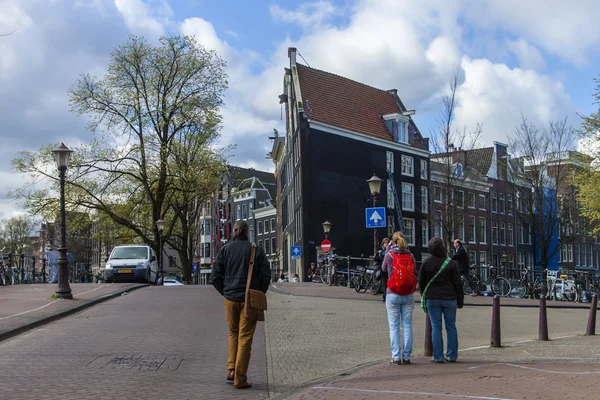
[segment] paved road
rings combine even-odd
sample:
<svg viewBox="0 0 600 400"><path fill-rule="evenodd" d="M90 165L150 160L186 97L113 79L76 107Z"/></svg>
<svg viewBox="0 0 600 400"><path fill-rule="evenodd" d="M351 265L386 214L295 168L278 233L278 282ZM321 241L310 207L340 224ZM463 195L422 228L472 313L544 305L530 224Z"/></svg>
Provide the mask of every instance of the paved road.
<svg viewBox="0 0 600 400"><path fill-rule="evenodd" d="M211 287L149 287L95 306L81 313L53 323L0 343L0 373L1 381L0 400L27 399L37 400L135 399L258 399L267 397L266 357L263 324L257 330L249 375L256 387L250 391L237 390L225 380L227 327L224 318L222 299Z"/></svg>

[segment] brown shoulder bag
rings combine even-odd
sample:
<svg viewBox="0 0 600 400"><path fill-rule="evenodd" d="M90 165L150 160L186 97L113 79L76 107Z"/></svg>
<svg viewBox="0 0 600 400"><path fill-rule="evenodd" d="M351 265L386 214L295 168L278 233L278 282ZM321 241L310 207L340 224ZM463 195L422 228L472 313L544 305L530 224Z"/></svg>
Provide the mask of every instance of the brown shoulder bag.
<svg viewBox="0 0 600 400"><path fill-rule="evenodd" d="M267 299L265 293L259 290L250 289L251 279L252 277L256 251L256 244L252 242L250 260L246 289L245 300L245 314L247 318L254 319L258 321L264 321L265 317L264 313L267 309Z"/></svg>

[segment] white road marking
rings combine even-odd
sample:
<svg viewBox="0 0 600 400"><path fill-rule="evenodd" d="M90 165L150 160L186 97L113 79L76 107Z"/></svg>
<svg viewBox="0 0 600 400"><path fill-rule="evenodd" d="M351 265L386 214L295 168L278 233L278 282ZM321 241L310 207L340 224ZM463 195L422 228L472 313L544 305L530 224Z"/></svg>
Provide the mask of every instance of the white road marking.
<svg viewBox="0 0 600 400"><path fill-rule="evenodd" d="M29 310L15 314L3 317L0 318L0 320L8 319L11 318L22 315L32 312L40 310L57 302L61 300L59 299L57 299L45 305L35 309Z"/></svg>
<svg viewBox="0 0 600 400"><path fill-rule="evenodd" d="M488 364L475 366L467 368L470 370L476 369L493 366L502 365L529 370L545 373L551 374L574 375L596 375L600 374L600 371L583 371L579 372L565 371L556 371L538 368L531 367L527 366L508 363L494 363L492 364Z"/></svg>
<svg viewBox="0 0 600 400"><path fill-rule="evenodd" d="M102 285L94 289L81 293L76 294L76 296L86 294L102 288L108 286L106 285Z"/></svg>
<svg viewBox="0 0 600 400"><path fill-rule="evenodd" d="M466 351L482 349L491 347L488 345L487 345L485 346L481 346L473 347L464 349L460 349L457 351L461 352Z"/></svg>
<svg viewBox="0 0 600 400"><path fill-rule="evenodd" d="M492 400L515 400L517 399L505 398L479 396L444 393L418 392L387 390L363 389L351 388L331 387L321 386L312 387L313 390L332 390L352 392L375 393L399 394L403 394L415 396L432 396L443 397L464 398L469 399Z"/></svg>

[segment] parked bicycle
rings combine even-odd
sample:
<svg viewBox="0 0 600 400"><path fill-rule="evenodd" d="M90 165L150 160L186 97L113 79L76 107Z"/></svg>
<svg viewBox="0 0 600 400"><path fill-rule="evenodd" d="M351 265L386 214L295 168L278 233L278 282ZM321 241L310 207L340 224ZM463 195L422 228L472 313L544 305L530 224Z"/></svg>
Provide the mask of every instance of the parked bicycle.
<svg viewBox="0 0 600 400"><path fill-rule="evenodd" d="M547 271L547 277L548 291L550 298L559 301L577 302L579 298L579 293L575 281L567 278L567 275L558 275L558 271Z"/></svg>
<svg viewBox="0 0 600 400"><path fill-rule="evenodd" d="M366 293L366 291L370 289L372 294L375 295L379 293L381 286L381 270L379 265L375 264L369 267L361 266L357 267L358 274L354 277L353 282L354 287L357 292L361 292Z"/></svg>
<svg viewBox="0 0 600 400"><path fill-rule="evenodd" d="M542 296L544 287L544 282L542 276L537 276L532 283L529 279L529 276L531 272L531 268L527 267L521 274L521 276L512 287L511 293L511 297L516 297L520 298L529 297L533 298L538 299Z"/></svg>
<svg viewBox="0 0 600 400"><path fill-rule="evenodd" d="M499 275L496 270L500 269L500 268L484 264L482 267L487 269L487 279L483 282L478 275L474 266L471 266L469 271L473 285L477 290L478 295L488 290L489 286L493 293L499 296L506 297L511 293L511 284L507 279ZM467 284L465 276L462 277L463 290L465 294L470 295L474 292L471 286Z"/></svg>

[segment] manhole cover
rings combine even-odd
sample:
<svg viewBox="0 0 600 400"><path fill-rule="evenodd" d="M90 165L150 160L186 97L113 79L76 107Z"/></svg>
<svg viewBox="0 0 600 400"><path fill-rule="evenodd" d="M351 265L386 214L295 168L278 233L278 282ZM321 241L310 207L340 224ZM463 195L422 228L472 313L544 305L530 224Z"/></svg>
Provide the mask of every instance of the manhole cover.
<svg viewBox="0 0 600 400"><path fill-rule="evenodd" d="M158 371L159 369L162 371L176 371L180 366L183 359L178 356L159 357L157 356L125 356L103 355L93 360L86 365L86 368L91 369L111 369L151 371Z"/></svg>

